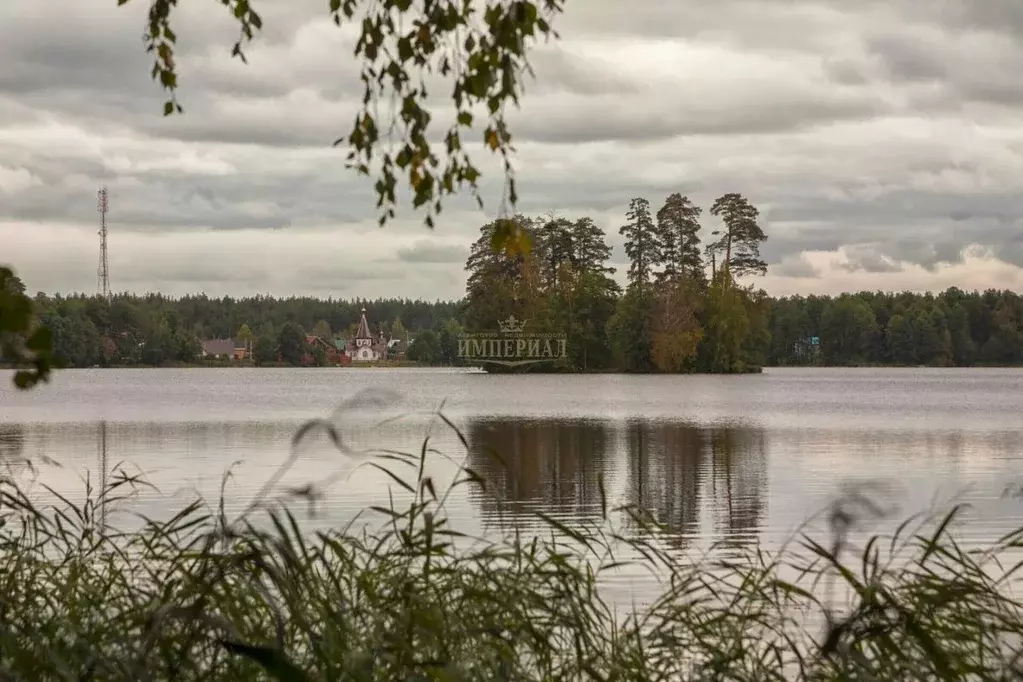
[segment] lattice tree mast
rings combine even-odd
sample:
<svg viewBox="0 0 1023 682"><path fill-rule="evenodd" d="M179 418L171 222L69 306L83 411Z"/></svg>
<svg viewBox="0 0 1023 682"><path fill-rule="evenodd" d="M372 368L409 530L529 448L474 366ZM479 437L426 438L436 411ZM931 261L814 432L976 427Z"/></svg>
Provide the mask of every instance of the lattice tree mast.
<svg viewBox="0 0 1023 682"><path fill-rule="evenodd" d="M101 216L101 224L99 232L100 238L100 257L98 271L98 287L100 295L105 299L109 301L111 294L109 278L108 245L107 247L108 230L107 225L107 214L109 209L107 188L103 187L98 193L98 197L97 208Z"/></svg>

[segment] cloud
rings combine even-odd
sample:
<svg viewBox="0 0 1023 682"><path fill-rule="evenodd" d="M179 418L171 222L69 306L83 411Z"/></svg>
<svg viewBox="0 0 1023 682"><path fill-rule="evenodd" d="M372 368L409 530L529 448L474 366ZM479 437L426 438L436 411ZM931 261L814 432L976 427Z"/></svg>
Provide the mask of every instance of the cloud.
<svg viewBox="0 0 1023 682"><path fill-rule="evenodd" d="M439 244L425 239L416 242L413 246L398 249L398 258L402 261L408 263L429 263L464 264L468 255L469 248L460 244Z"/></svg>
<svg viewBox="0 0 1023 682"><path fill-rule="evenodd" d="M981 286L1012 281L1023 262L1023 199L1017 191L1023 179L1023 8L1014 0L898 0L688 3L639 0L626 6L612 0L569 3L556 25L563 39L537 48L531 59L536 75L518 109L511 111L522 211L592 217L605 230L621 261L620 226L631 197L646 196L656 208L670 192L683 192L706 209L722 193L740 191L759 207L769 239L763 249L773 271L763 282L772 291L899 286ZM263 0L259 6L266 30L249 50L247 67L229 56L238 28L217 3L182 3L175 16L184 116L161 117L164 95L152 81L140 39L148 4L95 7L73 0L7 0L0 9L0 259L12 261L35 289L93 290L97 261L95 191L105 184L111 192L111 257L115 286L140 290L395 295L453 298L464 292L463 259L480 226L499 210L502 189L499 160L483 153L485 212L463 197L448 203L433 233L406 207L393 225L378 229L373 184L345 167L345 150L330 145L350 127L362 95L359 64L351 56L357 32L330 24L322 0ZM427 81L439 121L450 117L449 83L436 76ZM477 131L465 138L471 149L481 149ZM719 225L704 213L708 230Z"/></svg>
<svg viewBox="0 0 1023 682"><path fill-rule="evenodd" d="M774 269L775 273L784 277L801 278L819 278L822 272L808 260L805 254L798 255L785 257Z"/></svg>
<svg viewBox="0 0 1023 682"><path fill-rule="evenodd" d="M899 263L892 262L888 257L878 251L875 245L856 245L843 247L842 252L847 261L838 266L852 273L861 272L873 274L902 272L903 268Z"/></svg>

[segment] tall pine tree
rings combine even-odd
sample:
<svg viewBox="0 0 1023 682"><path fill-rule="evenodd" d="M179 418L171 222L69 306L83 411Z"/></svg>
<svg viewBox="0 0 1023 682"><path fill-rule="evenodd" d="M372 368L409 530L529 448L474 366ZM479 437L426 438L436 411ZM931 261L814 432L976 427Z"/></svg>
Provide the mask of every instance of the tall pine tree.
<svg viewBox="0 0 1023 682"><path fill-rule="evenodd" d="M650 280L653 269L659 262L660 250L655 225L651 216L649 202L643 198L633 198L630 203L630 208L627 214L628 222L620 228L620 234L626 237L625 250L630 262L628 277L630 285L645 288Z"/></svg>
<svg viewBox="0 0 1023 682"><path fill-rule="evenodd" d="M687 279L698 282L705 282L704 266L699 247L700 243L699 231L701 227L699 220L702 210L688 198L678 193L672 193L667 199L657 214L657 233L660 250L660 260L665 268L658 275L658 281L676 282L682 279Z"/></svg>
<svg viewBox="0 0 1023 682"><path fill-rule="evenodd" d="M607 244L605 232L588 217L583 217L575 222L572 227L572 236L577 266L582 270L593 273L598 273L609 277L616 271L606 263L611 258L611 247Z"/></svg>
<svg viewBox="0 0 1023 682"><path fill-rule="evenodd" d="M767 268L766 262L760 257L759 246L768 238L758 223L759 212L745 197L737 193L729 193L718 198L710 210L711 214L721 218L725 229L712 232L715 236L720 235L719 239L708 246L707 251L715 260L721 256L720 267L727 268L733 278L749 274L766 274Z"/></svg>
<svg viewBox="0 0 1023 682"><path fill-rule="evenodd" d="M536 251L530 254L518 253L512 255L502 251L495 251L492 246L495 238L502 228L499 220L482 226L480 230L480 236L472 246L466 264L467 278L464 314L466 327L471 330L492 330L498 322L511 314L523 317L523 306L533 283L526 281L526 274L536 270ZM521 215L509 219L519 229L531 235L535 233L534 221Z"/></svg>
<svg viewBox="0 0 1023 682"><path fill-rule="evenodd" d="M549 286L556 286L559 281L559 275L562 271L562 266L569 265L574 269L578 265L575 250L575 239L572 222L565 218L549 215L538 231L535 248L536 252L536 257L540 260L542 272L545 282Z"/></svg>

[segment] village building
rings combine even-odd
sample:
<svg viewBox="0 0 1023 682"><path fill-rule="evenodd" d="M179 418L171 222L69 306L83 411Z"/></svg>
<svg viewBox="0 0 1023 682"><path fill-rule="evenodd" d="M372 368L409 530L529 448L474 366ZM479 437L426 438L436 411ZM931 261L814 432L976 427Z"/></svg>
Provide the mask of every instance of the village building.
<svg viewBox="0 0 1023 682"><path fill-rule="evenodd" d="M388 359L388 343L381 330L376 338L372 334L366 316L366 311L363 307L357 332L351 344L347 344L346 352L353 363L361 363L381 361Z"/></svg>
<svg viewBox="0 0 1023 682"><path fill-rule="evenodd" d="M202 348L201 356L205 358L233 359L240 361L245 359L251 352L250 343L239 339L209 339L201 342Z"/></svg>

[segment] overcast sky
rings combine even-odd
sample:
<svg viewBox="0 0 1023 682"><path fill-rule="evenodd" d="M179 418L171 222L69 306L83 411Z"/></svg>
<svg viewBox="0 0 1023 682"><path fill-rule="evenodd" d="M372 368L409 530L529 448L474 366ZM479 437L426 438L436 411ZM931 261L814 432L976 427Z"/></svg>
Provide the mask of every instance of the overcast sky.
<svg viewBox="0 0 1023 682"><path fill-rule="evenodd" d="M571 0L557 25L563 40L533 54L536 78L514 119L522 211L591 217L608 232L618 263L624 259L618 232L631 197L644 195L656 209L670 192L686 193L706 209L719 194L740 191L762 210L770 273L760 281L773 294L876 289L1023 288L1023 191L1023 4L1015 0L766 0L762 2L675 0ZM486 185L486 214L464 201L451 204L431 233L410 210L395 224L378 229L371 184L344 169L344 154L329 144L347 130L361 92L350 34L325 20L327 0L264 0L254 3L267 25L244 66L228 56L237 30L218 2L184 2L177 20L184 117L161 117L163 95L149 77L150 61L141 43L147 0L117 8L115 0L4 0L0 7L0 262L13 262L31 291L95 291L98 254L96 191L104 182L110 190L110 263L113 289L183 293L453 298L464 292L464 256L480 225L498 209L499 185Z"/></svg>

